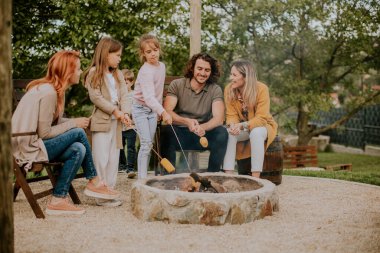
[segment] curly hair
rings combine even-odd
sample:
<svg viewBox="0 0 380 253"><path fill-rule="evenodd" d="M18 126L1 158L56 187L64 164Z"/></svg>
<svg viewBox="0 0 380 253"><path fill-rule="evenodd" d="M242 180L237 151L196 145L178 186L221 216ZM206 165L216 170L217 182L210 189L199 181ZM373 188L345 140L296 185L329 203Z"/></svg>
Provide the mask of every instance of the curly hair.
<svg viewBox="0 0 380 253"><path fill-rule="evenodd" d="M186 68L185 66L184 76L190 79L194 77L194 69L197 59L201 59L209 63L210 63L211 69L211 74L207 81L206 80L206 84L216 83L221 74L220 67L220 65L217 60L213 58L213 57L206 53L199 53L192 56L192 57L187 63Z"/></svg>

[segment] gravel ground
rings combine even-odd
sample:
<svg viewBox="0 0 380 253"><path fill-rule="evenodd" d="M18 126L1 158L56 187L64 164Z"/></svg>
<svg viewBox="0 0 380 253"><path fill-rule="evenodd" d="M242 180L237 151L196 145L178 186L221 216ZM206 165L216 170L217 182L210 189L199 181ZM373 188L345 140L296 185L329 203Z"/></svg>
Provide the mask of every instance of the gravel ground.
<svg viewBox="0 0 380 253"><path fill-rule="evenodd" d="M86 210L83 216L49 216L45 219L36 219L22 192L14 204L15 242L16 252L163 252L231 253L236 252L282 252L332 252L337 253L380 252L380 187L357 183L335 180L315 178L284 176L282 184L277 187L280 199L280 211L272 215L248 224L216 226L169 224L162 222L142 222L131 214L130 197L130 190L134 180L127 179L126 175L119 175L117 189L123 192L123 205L115 208L95 206L95 201L82 194L86 182L83 178L74 182ZM44 186L45 182L34 183L34 189ZM40 201L42 207L46 206L46 198Z"/></svg>

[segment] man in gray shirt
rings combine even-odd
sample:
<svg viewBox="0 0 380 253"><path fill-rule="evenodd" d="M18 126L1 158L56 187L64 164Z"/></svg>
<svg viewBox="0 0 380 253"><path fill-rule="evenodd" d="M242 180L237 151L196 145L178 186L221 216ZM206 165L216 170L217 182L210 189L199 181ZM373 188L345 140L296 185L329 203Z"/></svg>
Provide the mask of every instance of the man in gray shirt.
<svg viewBox="0 0 380 253"><path fill-rule="evenodd" d="M223 126L225 106L224 108L223 93L221 87L215 83L220 75L219 65L217 61L209 55L205 53L200 53L194 55L187 64L185 72L185 78L174 80L170 85L164 103L164 108L173 117L173 127L184 150L201 150L210 149L210 155L208 167L208 172L220 172L226 150L228 135L227 131ZM168 159L173 164L175 164L176 156L175 151L180 149L178 142L170 126L162 126L161 131L161 150L162 156ZM207 148L202 147L199 140L203 136L207 137L209 143Z"/></svg>

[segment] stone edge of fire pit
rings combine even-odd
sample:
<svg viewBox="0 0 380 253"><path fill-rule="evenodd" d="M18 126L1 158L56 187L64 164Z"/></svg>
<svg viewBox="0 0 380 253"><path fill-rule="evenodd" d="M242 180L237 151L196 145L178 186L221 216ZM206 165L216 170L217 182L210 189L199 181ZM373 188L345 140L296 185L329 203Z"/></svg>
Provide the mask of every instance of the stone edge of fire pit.
<svg viewBox="0 0 380 253"><path fill-rule="evenodd" d="M147 181L152 178L138 180L133 184L131 194L131 200L132 212L137 218L147 221L163 221L171 223L192 224L221 225L226 223L235 224L241 224L246 223L263 218L268 215L272 215L274 211L279 211L279 199L276 187L272 182L264 179L260 179L242 175L228 175L224 173L202 173L202 176L218 176L247 178L258 182L262 187L256 190L233 193L210 193L188 192L172 190L164 190L146 185ZM160 176L155 177L156 180L164 179L166 180L181 177L189 177L188 173L174 175Z"/></svg>

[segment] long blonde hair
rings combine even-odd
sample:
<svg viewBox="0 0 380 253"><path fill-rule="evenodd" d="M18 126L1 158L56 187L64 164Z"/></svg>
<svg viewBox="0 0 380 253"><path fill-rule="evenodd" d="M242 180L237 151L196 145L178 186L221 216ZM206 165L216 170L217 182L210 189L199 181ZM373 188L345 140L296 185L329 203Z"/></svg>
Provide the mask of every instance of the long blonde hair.
<svg viewBox="0 0 380 253"><path fill-rule="evenodd" d="M243 92L241 95L243 100L248 107L250 109L254 109L256 101L257 95L257 79L256 72L253 66L250 61L244 60L238 60L234 62L233 61L231 68L234 67L236 68L238 72L242 74L245 80L245 84L244 87ZM234 100L238 100L238 93L239 93L238 89L232 89L232 87L227 95L227 100L230 102Z"/></svg>
<svg viewBox="0 0 380 253"><path fill-rule="evenodd" d="M36 86L47 83L52 84L55 89L57 93L57 107L55 113L54 118L57 118L64 109L64 101L65 91L69 85L69 81L75 71L77 67L77 61L80 57L80 53L76 51L63 50L54 54L50 59L47 66L47 72L45 77L35 80L29 83L26 88L27 91Z"/></svg>
<svg viewBox="0 0 380 253"><path fill-rule="evenodd" d="M98 88L102 86L104 82L104 78L106 71L110 70L114 77L117 82L120 83L120 81L116 73L115 69L109 69L108 62L108 55L111 53L117 52L122 49L122 43L110 37L103 37L98 43L95 50L94 55L91 62L89 67L85 70L84 77L85 82L92 67L95 67L95 73L92 78L91 83L92 88Z"/></svg>

